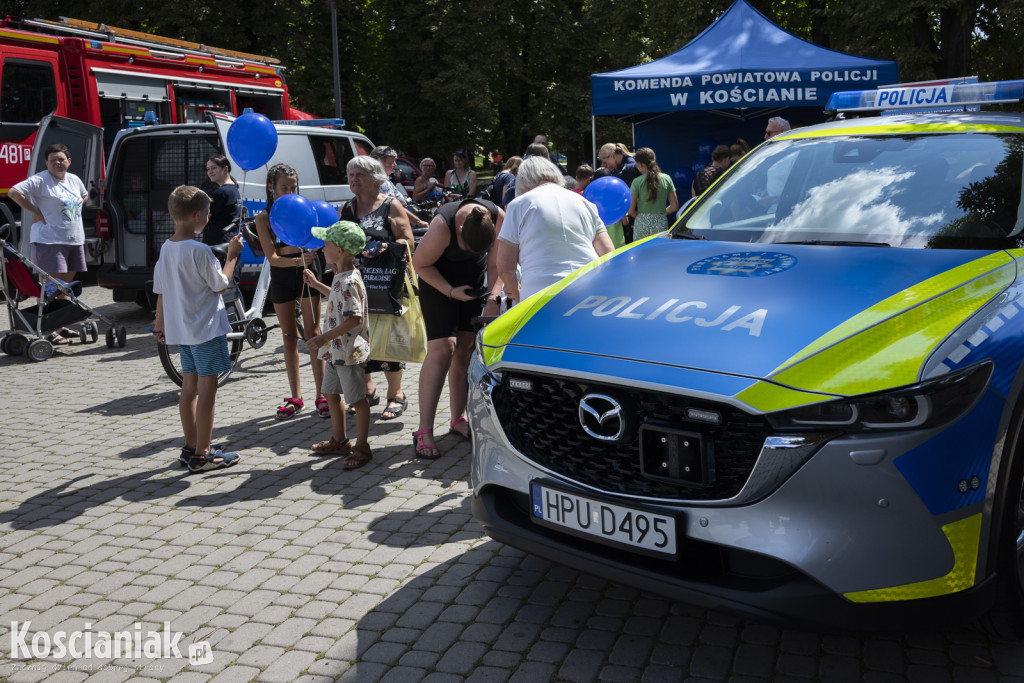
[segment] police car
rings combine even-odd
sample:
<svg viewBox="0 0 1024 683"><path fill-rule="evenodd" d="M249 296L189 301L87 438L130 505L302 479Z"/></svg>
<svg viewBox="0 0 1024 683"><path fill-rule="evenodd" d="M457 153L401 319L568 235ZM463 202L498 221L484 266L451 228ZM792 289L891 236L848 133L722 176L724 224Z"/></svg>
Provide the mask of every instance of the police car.
<svg viewBox="0 0 1024 683"><path fill-rule="evenodd" d="M753 151L688 208L672 230L618 250L519 304L481 332L470 372L473 513L493 539L603 577L686 602L779 620L857 629L935 627L980 618L1002 638L1024 635L1024 371L1024 182L1024 115L980 110L984 104L1022 101L1024 81L838 93L828 108L842 110L836 121L779 135ZM900 108L924 104L939 111L900 113Z"/></svg>

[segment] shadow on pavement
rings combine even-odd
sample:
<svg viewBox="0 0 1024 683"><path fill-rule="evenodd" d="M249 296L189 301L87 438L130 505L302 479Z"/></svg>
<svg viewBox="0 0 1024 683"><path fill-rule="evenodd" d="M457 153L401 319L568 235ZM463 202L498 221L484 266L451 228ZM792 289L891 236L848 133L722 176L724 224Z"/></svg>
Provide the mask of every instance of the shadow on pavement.
<svg viewBox="0 0 1024 683"><path fill-rule="evenodd" d="M373 543L399 548L408 548L434 546L447 542L459 530L465 532L459 535L460 540L472 540L483 536L483 530L478 525L471 523L470 497L461 492L449 492L415 510L401 510L384 515L370 523L368 540ZM458 500L459 504L454 508L445 506L446 502Z"/></svg>
<svg viewBox="0 0 1024 683"><path fill-rule="evenodd" d="M239 469L245 467L244 462L230 469L216 470L207 474L206 478L230 477L238 481L238 485L230 491L218 491L185 498L177 502L176 506L208 508L227 506L236 502L248 500L267 500L277 498L287 489L304 481L308 481L314 493L325 496L340 495L340 506L346 509L374 504L386 497L387 492L379 483L379 477L361 476L358 471L344 471L343 466L344 458L310 460L272 469ZM367 481L376 482L370 485Z"/></svg>
<svg viewBox="0 0 1024 683"><path fill-rule="evenodd" d="M89 509L101 506L118 498L134 502L161 499L179 494L189 487L189 482L183 478L151 478L168 473L168 466L137 472L121 477L105 478L80 488L70 488L78 482L98 475L83 475L67 481L55 487L39 493L20 503L14 508L0 513L0 524L7 523L17 529L37 529L55 526L75 518Z"/></svg>
<svg viewBox="0 0 1024 683"><path fill-rule="evenodd" d="M108 416L132 416L169 408L176 406L178 401L178 389L167 383L175 390L148 394L135 394L115 399L79 410L78 413L97 413ZM151 447L148 452L152 453Z"/></svg>

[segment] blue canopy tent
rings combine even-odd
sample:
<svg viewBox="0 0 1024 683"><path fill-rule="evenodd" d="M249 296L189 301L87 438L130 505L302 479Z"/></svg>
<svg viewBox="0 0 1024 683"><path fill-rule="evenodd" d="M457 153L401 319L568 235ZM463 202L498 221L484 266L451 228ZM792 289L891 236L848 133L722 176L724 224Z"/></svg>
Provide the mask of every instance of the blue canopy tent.
<svg viewBox="0 0 1024 683"><path fill-rule="evenodd" d="M723 15L683 48L658 60L616 71L591 75L592 117L613 116L632 120L635 146L652 146L664 171L689 167L697 154L698 141L714 138L721 144L728 144L742 136L754 145L762 140L765 118L787 114L791 108L801 108L788 116L803 124L824 121L822 111L830 95L836 91L872 88L899 82L897 62L863 58L819 47L782 30L744 0L737 0ZM594 147L597 148L596 129L593 125Z"/></svg>

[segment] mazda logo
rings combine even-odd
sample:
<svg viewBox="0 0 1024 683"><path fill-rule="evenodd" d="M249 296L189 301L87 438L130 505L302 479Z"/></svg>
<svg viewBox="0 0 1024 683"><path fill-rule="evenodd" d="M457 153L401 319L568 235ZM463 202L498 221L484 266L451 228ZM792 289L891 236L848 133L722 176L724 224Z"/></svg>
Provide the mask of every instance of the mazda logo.
<svg viewBox="0 0 1024 683"><path fill-rule="evenodd" d="M604 394L592 393L586 395L580 400L578 413L581 426L587 434L598 440L618 442L624 439L627 429L627 417L622 405L616 399Z"/></svg>

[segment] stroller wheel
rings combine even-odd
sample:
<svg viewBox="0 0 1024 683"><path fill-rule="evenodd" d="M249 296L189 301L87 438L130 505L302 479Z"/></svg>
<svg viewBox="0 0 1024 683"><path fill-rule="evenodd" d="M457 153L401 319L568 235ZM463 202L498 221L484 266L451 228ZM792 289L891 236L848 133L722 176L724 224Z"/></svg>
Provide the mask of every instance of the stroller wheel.
<svg viewBox="0 0 1024 683"><path fill-rule="evenodd" d="M18 333L11 333L5 338L6 342L4 346L4 351L8 354L14 356L23 355L27 349L29 340L25 335Z"/></svg>
<svg viewBox="0 0 1024 683"><path fill-rule="evenodd" d="M29 361L34 362L40 362L49 359L53 354L53 346L47 339L37 339L28 344L25 354Z"/></svg>
<svg viewBox="0 0 1024 683"><path fill-rule="evenodd" d="M120 326L118 329L116 338L118 347L121 348L125 347L126 343L126 329L124 326Z"/></svg>
<svg viewBox="0 0 1024 683"><path fill-rule="evenodd" d="M88 342L88 334L87 325L83 324L79 329L79 337L80 341L84 344Z"/></svg>
<svg viewBox="0 0 1024 683"><path fill-rule="evenodd" d="M114 348L115 344L115 335L113 327L109 327L106 333L106 344L108 348Z"/></svg>
<svg viewBox="0 0 1024 683"><path fill-rule="evenodd" d="M7 353L7 342L9 335L5 335L2 337L0 337L0 352Z"/></svg>
<svg viewBox="0 0 1024 683"><path fill-rule="evenodd" d="M90 338L92 343L94 343L98 340L99 336L99 329L98 324L94 321L90 321L87 325Z"/></svg>

